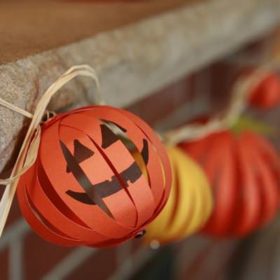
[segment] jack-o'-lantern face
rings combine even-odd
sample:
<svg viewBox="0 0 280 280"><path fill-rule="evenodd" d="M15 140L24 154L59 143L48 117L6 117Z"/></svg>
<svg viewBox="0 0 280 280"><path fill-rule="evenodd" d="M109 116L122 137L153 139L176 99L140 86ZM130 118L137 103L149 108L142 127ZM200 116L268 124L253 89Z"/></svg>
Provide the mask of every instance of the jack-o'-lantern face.
<svg viewBox="0 0 280 280"><path fill-rule="evenodd" d="M136 161L132 162L129 166L117 175L114 175L110 178L95 184L91 183L91 182L87 175L81 167L80 164L94 156L94 151L83 145L78 139L74 139L74 153L73 155L66 145L61 140L60 142L61 148L67 165L66 172L71 173L79 183L84 192L77 192L70 189L65 192L74 199L82 203L92 205L96 204L110 215L111 215L110 210L104 205L103 198L104 198L122 190L122 187L119 181L119 177L125 183L125 187L129 187L129 183L133 183L139 179L142 175L141 169ZM104 149L108 148L116 142L122 140L105 124L101 124L100 128L101 128L102 141L101 148ZM143 139L143 147L141 152L141 156L145 165L148 165L148 143L146 139ZM125 129L118 127L125 133ZM92 170L93 174L96 171Z"/></svg>
<svg viewBox="0 0 280 280"><path fill-rule="evenodd" d="M129 238L135 237L139 231L159 213L165 204L169 193L171 179L169 161L165 150L157 137L153 132L144 122L134 115L126 111L109 107L95 107L82 108L75 111L58 116L47 122L42 128L41 141L37 160L33 167L21 177L18 190L18 197L23 214L32 227L44 238L52 242L63 245L75 245L106 246L119 243Z"/></svg>

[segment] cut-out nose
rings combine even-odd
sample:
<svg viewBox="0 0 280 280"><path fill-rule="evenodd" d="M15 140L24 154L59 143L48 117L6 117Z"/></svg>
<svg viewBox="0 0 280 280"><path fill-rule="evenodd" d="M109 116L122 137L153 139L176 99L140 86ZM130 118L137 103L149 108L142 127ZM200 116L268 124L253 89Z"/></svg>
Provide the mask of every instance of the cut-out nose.
<svg viewBox="0 0 280 280"><path fill-rule="evenodd" d="M75 139L74 142L74 157L79 164L85 160L89 158L94 155L94 152L79 142L79 140ZM68 165L67 166L66 170L68 174L71 171Z"/></svg>

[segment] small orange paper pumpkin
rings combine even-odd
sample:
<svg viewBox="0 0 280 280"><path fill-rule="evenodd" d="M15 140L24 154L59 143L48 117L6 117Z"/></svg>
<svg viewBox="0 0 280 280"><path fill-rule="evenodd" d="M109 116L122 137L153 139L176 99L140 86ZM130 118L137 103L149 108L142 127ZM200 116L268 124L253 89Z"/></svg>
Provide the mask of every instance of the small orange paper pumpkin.
<svg viewBox="0 0 280 280"><path fill-rule="evenodd" d="M43 125L40 145L36 163L24 174L20 180L17 193L20 206L23 214L33 229L45 239L56 244L68 246L83 245L100 247L114 245L133 237L143 230L146 224L153 220L165 205L170 190L171 173L168 158L164 147L150 127L139 118L126 111L106 106L94 106L83 108L54 117Z"/></svg>
<svg viewBox="0 0 280 280"><path fill-rule="evenodd" d="M276 74L272 73L266 77L254 88L250 94L249 99L249 103L254 106L258 108L265 109L269 109L274 107L278 105L280 105L280 77Z"/></svg>
<svg viewBox="0 0 280 280"><path fill-rule="evenodd" d="M274 149L266 140L252 132L245 131L237 135L230 131L226 131L213 134L197 141L179 144L181 148L200 163L208 176L214 195L214 210L203 231L208 234L223 237L236 237L245 235L265 224L274 217L278 209L279 203L280 167L279 159Z"/></svg>

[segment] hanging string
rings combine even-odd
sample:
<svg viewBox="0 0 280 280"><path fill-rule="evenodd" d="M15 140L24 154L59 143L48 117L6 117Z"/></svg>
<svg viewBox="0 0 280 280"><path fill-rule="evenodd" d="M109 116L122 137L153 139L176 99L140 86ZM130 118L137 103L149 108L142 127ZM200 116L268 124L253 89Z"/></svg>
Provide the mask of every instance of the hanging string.
<svg viewBox="0 0 280 280"><path fill-rule="evenodd" d="M52 97L67 83L78 76L83 76L93 78L97 88L96 95L96 103L100 105L105 104L100 94L99 87L99 82L95 71L89 65L81 65L72 67L57 79L46 91L42 96L39 101L33 114L26 111L1 99L0 100L0 105L19 113L26 117L31 118L31 122L29 126L16 161L9 178L0 180L0 185L6 185L0 204L0 237L1 237L12 203L20 176L29 168L33 165L37 157L41 133L40 124L44 116L47 107Z"/></svg>
<svg viewBox="0 0 280 280"><path fill-rule="evenodd" d="M249 76L244 76L239 78L235 83L232 90L232 99L228 108L225 113L220 116L214 118L209 121L205 124L189 124L169 131L164 134L163 138L167 144L171 145L175 145L183 141L187 140L191 141L199 139L204 137L215 132L227 130L229 128L238 120L245 110L247 106L247 102L249 95L256 86L267 77L270 75L271 71L279 66L279 60L271 61L259 68Z"/></svg>
<svg viewBox="0 0 280 280"><path fill-rule="evenodd" d="M28 118L32 118L33 116L33 114L29 113L29 112L18 107L6 101L0 97L0 105L1 105L7 108L24 116Z"/></svg>

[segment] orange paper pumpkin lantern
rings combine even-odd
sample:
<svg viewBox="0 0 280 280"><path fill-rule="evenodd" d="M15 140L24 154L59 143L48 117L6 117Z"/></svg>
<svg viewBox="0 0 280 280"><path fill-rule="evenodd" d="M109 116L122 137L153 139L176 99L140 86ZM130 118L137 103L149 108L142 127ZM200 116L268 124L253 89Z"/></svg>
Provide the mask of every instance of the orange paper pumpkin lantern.
<svg viewBox="0 0 280 280"><path fill-rule="evenodd" d="M181 148L199 162L203 167L209 179L214 195L214 209L203 231L208 234L223 237L236 237L245 235L265 224L274 217L278 209L279 203L280 167L279 159L274 149L266 140L252 132L246 131L242 132L238 135L230 131L226 131L213 134L197 141L179 144Z"/></svg>
<svg viewBox="0 0 280 280"><path fill-rule="evenodd" d="M107 106L92 106L59 115L48 121L43 125L40 145L36 163L24 174L20 180L17 192L19 203L23 214L33 229L45 239L56 244L68 246L83 245L100 247L114 245L133 237L143 230L146 224L153 220L165 205L170 190L171 173L168 159L165 149L151 128L139 118L129 112Z"/></svg>
<svg viewBox="0 0 280 280"><path fill-rule="evenodd" d="M278 105L280 105L280 79L278 75L273 73L271 73L266 77L254 88L250 94L249 99L249 103L254 106L258 108L265 109L269 109L274 107Z"/></svg>

